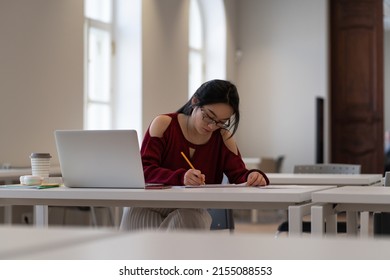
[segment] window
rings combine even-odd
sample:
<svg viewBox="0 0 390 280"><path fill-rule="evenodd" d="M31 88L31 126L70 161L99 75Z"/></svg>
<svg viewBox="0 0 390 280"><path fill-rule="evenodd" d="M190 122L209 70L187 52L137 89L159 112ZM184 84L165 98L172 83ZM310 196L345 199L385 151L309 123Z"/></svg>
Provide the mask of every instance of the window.
<svg viewBox="0 0 390 280"><path fill-rule="evenodd" d="M84 129L136 129L142 136L142 50L141 46L142 40L141 28L142 16L142 0L84 0L85 6L85 74Z"/></svg>
<svg viewBox="0 0 390 280"><path fill-rule="evenodd" d="M86 34L85 38L86 42L85 53L85 75L86 79L85 88L84 117L84 129L108 129L112 128L113 112L113 88L112 75L113 51L113 0L85 0L85 26Z"/></svg>
<svg viewBox="0 0 390 280"><path fill-rule="evenodd" d="M189 19L189 84L189 97L191 97L195 92L199 85L205 81L204 74L204 29L202 15L198 0L190 0Z"/></svg>
<svg viewBox="0 0 390 280"><path fill-rule="evenodd" d="M213 79L226 79L226 20L225 9L223 0L216 0L212 1L206 0L190 0L189 13L189 96L191 97L199 86L205 81Z"/></svg>

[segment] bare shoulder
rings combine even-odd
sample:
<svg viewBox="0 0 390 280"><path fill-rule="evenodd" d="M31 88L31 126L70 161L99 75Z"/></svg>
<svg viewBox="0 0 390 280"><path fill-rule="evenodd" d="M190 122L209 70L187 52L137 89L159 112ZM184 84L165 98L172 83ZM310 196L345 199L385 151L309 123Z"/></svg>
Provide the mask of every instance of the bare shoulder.
<svg viewBox="0 0 390 280"><path fill-rule="evenodd" d="M169 125L172 119L170 116L164 115L160 115L156 117L152 122L149 129L150 136L155 137L159 137L161 138Z"/></svg>
<svg viewBox="0 0 390 280"><path fill-rule="evenodd" d="M223 129L221 129L220 132L223 138L225 144L227 148L235 154L237 155L238 153L238 149L235 141L230 131Z"/></svg>

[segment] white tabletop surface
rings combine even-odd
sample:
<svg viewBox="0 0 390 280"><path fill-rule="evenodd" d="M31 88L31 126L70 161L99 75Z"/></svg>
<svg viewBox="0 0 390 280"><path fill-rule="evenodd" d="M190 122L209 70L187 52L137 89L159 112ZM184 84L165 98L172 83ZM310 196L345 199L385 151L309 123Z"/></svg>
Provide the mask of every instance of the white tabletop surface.
<svg viewBox="0 0 390 280"><path fill-rule="evenodd" d="M312 202L339 203L350 203L373 204L390 204L390 187L376 186L365 187L353 186L345 186L343 187L325 190L312 194Z"/></svg>
<svg viewBox="0 0 390 280"><path fill-rule="evenodd" d="M50 230L41 228L37 228L30 226L0 226L0 259L12 258L22 253L26 254L30 252L34 252L43 250L51 250L58 247L68 246L74 244L79 244L83 242L89 242L104 238L118 234L118 232L113 230L105 229L79 228L51 227Z"/></svg>
<svg viewBox="0 0 390 280"><path fill-rule="evenodd" d="M44 246L40 248L30 249L7 253L14 259L46 259L95 260L99 259L130 260L211 260L215 259L222 260L246 260L253 259L262 260L299 259L303 260L308 259L332 260L337 259L365 259L390 259L390 240L356 239L333 239L329 238L321 239L304 237L274 238L274 236L257 234L231 234L222 231L204 232L193 232L177 231L173 232L143 231L141 232L125 233L86 240L78 242L70 242L57 246ZM51 229L46 229L38 234L31 234L35 229L25 230L25 236L31 236L30 242L38 244L48 236L52 236ZM17 243L19 239L13 238L10 242ZM85 237L81 232L77 232L75 236L79 235Z"/></svg>
<svg viewBox="0 0 390 280"><path fill-rule="evenodd" d="M195 208L200 207L243 209L260 209L262 205L279 203L289 205L296 203L297 204L310 201L312 192L335 187L333 186L319 186L273 185L264 188L252 187L228 188L177 188L157 190L133 189L108 189L98 188L94 189L61 187L48 189L20 189L0 188L0 204L5 205L30 205L73 206L131 206L154 207L172 207Z"/></svg>
<svg viewBox="0 0 390 280"><path fill-rule="evenodd" d="M267 173L267 175L270 180L271 184L285 184L292 185L290 184L305 185L335 185L339 186L344 185L371 185L380 183L382 178L382 174L310 174L288 173Z"/></svg>
<svg viewBox="0 0 390 280"><path fill-rule="evenodd" d="M319 204L318 206L314 205L312 211L312 221L314 221L314 225L312 229L312 233L317 234L324 234L323 221L329 218L332 222L339 211L347 211L347 233L354 234L360 233L361 236L370 236L372 231L372 220L369 219L369 212L390 212L390 187L378 186L344 186L342 187L317 192L312 194L312 201ZM358 225L357 220L359 211L360 213L360 230L358 230ZM334 233L335 228L333 228L330 232Z"/></svg>

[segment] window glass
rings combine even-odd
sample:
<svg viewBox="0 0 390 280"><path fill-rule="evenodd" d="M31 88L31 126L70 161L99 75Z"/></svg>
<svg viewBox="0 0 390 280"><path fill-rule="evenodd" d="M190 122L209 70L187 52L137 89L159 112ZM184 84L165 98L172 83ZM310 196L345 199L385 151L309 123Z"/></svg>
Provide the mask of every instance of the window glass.
<svg viewBox="0 0 390 280"><path fill-rule="evenodd" d="M99 29L91 27L89 30L89 36L88 61L88 99L96 101L110 101L110 74L111 44L110 33L106 31Z"/></svg>
<svg viewBox="0 0 390 280"><path fill-rule="evenodd" d="M89 103L87 107L87 116L88 114L87 123L87 129L110 129L111 127L111 110L109 105L105 104L103 104Z"/></svg>
<svg viewBox="0 0 390 280"><path fill-rule="evenodd" d="M108 22L107 23L112 21L112 0L85 0L85 17L97 20L104 22Z"/></svg>
<svg viewBox="0 0 390 280"><path fill-rule="evenodd" d="M84 129L136 129L142 136L142 48L142 0L84 0L85 14L85 35L84 78L85 82L84 103Z"/></svg>
<svg viewBox="0 0 390 280"><path fill-rule="evenodd" d="M195 92L198 87L203 83L202 66L202 55L198 52L190 52L189 57L189 96L191 97Z"/></svg>
<svg viewBox="0 0 390 280"><path fill-rule="evenodd" d="M114 0L85 0L86 45L85 54L85 83L86 85L84 111L84 129L111 129L112 125L113 102L112 99L112 67L113 58L112 47L114 39L112 29L113 6Z"/></svg>
<svg viewBox="0 0 390 280"><path fill-rule="evenodd" d="M190 28L189 35L189 44L191 48L200 49L203 47L203 40L202 23L201 10L200 12L199 2L196 0L191 0L190 3L189 24Z"/></svg>
<svg viewBox="0 0 390 280"><path fill-rule="evenodd" d="M189 8L189 74L188 93L189 97L191 97L200 84L204 82L204 60L203 56L204 52L204 44L203 39L204 37L202 16L200 6L198 0L191 0Z"/></svg>

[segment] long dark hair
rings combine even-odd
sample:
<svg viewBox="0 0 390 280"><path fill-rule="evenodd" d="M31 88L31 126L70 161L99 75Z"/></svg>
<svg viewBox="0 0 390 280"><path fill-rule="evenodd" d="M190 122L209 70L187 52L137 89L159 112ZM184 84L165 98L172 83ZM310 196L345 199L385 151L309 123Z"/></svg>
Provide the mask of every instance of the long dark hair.
<svg viewBox="0 0 390 280"><path fill-rule="evenodd" d="M204 83L199 87L189 101L180 108L177 112L182 113L186 115L191 115L195 107L201 107L209 104L224 103L230 105L233 109L233 119L231 120L229 129L232 128L232 135L234 135L238 127L239 122L240 118L239 105L239 95L237 89L235 85L228 81L215 79ZM192 103L193 98L197 100L197 103L193 104Z"/></svg>

